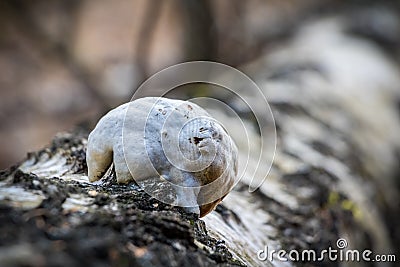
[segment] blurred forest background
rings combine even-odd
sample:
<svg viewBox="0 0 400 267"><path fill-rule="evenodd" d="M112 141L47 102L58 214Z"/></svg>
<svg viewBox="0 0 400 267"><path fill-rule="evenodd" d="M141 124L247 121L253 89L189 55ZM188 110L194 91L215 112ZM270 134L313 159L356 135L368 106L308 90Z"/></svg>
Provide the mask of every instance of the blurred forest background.
<svg viewBox="0 0 400 267"><path fill-rule="evenodd" d="M45 1L2 0L0 7L0 170L22 159L27 151L33 151L47 144L57 132L72 129L75 125L88 121L92 122L109 109L129 100L140 83L150 75L170 65L190 60L213 60L239 68L289 40L304 23L325 16L339 16L345 22L349 33L371 40L396 62L400 63L400 1L280 0L254 0L250 1L232 0L203 1L187 0L148 1L144 0L63 0Z"/></svg>

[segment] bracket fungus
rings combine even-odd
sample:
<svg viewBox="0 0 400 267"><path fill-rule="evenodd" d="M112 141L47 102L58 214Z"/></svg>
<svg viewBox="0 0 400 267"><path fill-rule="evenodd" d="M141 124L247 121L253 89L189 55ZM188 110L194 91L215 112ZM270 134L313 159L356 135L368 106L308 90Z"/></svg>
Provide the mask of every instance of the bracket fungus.
<svg viewBox="0 0 400 267"><path fill-rule="evenodd" d="M118 183L128 183L134 181L152 196L166 203L184 207L186 211L196 213L202 217L211 212L229 192L236 182L238 161L238 152L235 144L221 124L210 116L203 108L191 102L158 97L144 97L122 105L112 110L99 120L95 128L88 137L87 157L88 175L90 182L99 181L113 162Z"/></svg>

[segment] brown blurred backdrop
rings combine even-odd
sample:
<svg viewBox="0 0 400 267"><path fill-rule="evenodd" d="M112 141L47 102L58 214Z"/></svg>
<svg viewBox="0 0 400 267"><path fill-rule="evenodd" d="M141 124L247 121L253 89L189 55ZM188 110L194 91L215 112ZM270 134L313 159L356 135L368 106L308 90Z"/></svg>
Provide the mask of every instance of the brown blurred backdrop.
<svg viewBox="0 0 400 267"><path fill-rule="evenodd" d="M35 150L47 144L57 132L71 129L79 123L96 121L100 115L109 109L129 100L135 89L146 77L167 66L189 60L214 60L237 67L256 58L272 47L277 46L291 36L301 24L314 17L334 13L345 13L351 21L353 32L371 38L398 59L400 28L398 17L394 16L395 21L388 24L382 19L387 11L399 15L397 1L362 1L274 0L232 1L228 0L208 1L184 0L151 1L141 0L78 0L32 1L10 0L0 2L0 170L24 158L26 152Z"/></svg>

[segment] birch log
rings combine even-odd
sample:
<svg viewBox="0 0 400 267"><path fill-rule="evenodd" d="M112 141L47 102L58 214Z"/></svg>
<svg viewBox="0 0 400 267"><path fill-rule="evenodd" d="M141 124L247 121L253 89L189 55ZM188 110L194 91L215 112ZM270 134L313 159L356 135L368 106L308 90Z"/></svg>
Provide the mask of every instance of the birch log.
<svg viewBox="0 0 400 267"><path fill-rule="evenodd" d="M351 249L370 249L375 253L398 253L399 173L400 122L398 109L400 76L399 66L370 41L347 34L345 25L336 17L306 23L287 43L271 50L261 58L240 68L258 83L271 105L277 128L277 148L269 177L255 193L248 193L249 178L247 172L241 181L214 212L201 219L187 215L179 208L168 206L150 197L135 185L117 185L112 170L107 173L106 182L89 183L85 158L87 131L78 131L57 135L50 145L42 150L29 154L23 161L0 173L0 266L262 266L293 266L305 263L273 259L259 260L258 252L268 246L269 250L297 250L312 249L319 252L330 247L337 249L336 241L343 237ZM366 262L330 262L326 260L309 265L362 265ZM240 153L244 152L240 136L233 135ZM232 118L221 113L218 119L224 123L231 123ZM256 146L257 131L249 134L251 142ZM249 164L254 164L257 159L250 155ZM238 94L249 94L244 87Z"/></svg>

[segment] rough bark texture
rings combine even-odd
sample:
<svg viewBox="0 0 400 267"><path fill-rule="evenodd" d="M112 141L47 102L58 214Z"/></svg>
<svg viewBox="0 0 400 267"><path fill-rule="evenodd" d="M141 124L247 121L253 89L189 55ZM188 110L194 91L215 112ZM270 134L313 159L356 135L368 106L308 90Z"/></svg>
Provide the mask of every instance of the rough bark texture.
<svg viewBox="0 0 400 267"><path fill-rule="evenodd" d="M111 169L101 183L88 183L85 156L87 132L83 130L58 135L46 149L30 154L20 163L0 174L0 213L0 258L1 266L244 266L262 266L311 265L315 264L257 260L257 251L268 245L269 249L313 249L320 251L330 246L335 248L337 238L346 238L351 248L371 249L376 253L394 253L399 240L396 225L398 218L398 183L395 178L398 148L397 136L391 133L399 133L395 97L382 100L370 92L377 107L373 114L380 114L376 119L365 113L370 107L362 104L359 111L352 107L361 101L353 99L357 92L348 90L344 95L327 89L336 86L340 79L302 86L310 80L310 72L318 77L322 74L305 65L288 73L275 74L283 70L268 62L268 55L265 61L256 62L245 68L255 76L270 101L277 125L278 143L275 159L268 180L254 193L248 193L246 173L242 180L214 212L202 219L185 214L180 208L168 206L148 196L135 185L117 185ZM317 265L339 265L344 263L324 261ZM275 61L284 60L277 50ZM229 124L231 118L222 116L222 120ZM369 137L369 143L359 141ZM263 73L254 70L269 69ZM239 141L239 150L244 148ZM350 95L351 101L345 102Z"/></svg>
<svg viewBox="0 0 400 267"><path fill-rule="evenodd" d="M250 194L247 188L251 175L246 173L241 181L216 210L203 219L187 215L179 208L167 206L150 197L133 185L117 185L111 169L103 182L88 183L85 161L87 131L59 134L46 149L30 154L18 164L0 173L0 266L240 266L343 265L377 265L381 263L351 262L301 262L261 261L257 259L257 251L267 245L269 249L312 249L320 251L329 247L336 248L337 238L345 238L352 249L370 249L376 254L398 254L400 233L397 223L399 219L399 161L400 141L399 98L400 70L398 62L389 56L374 34L365 37L365 28L355 22L335 14L300 25L296 34L258 60L241 68L257 82L269 101L276 120L278 142L274 161L268 178L256 192ZM247 124L252 125L253 121L247 110L238 110ZM245 144L233 133L240 151L245 155ZM257 131L250 133L250 143L256 146ZM233 119L221 114L222 121L235 126ZM237 94L252 97L252 93L244 89ZM258 163L255 155L250 155L250 164ZM270 152L273 143L264 148Z"/></svg>

